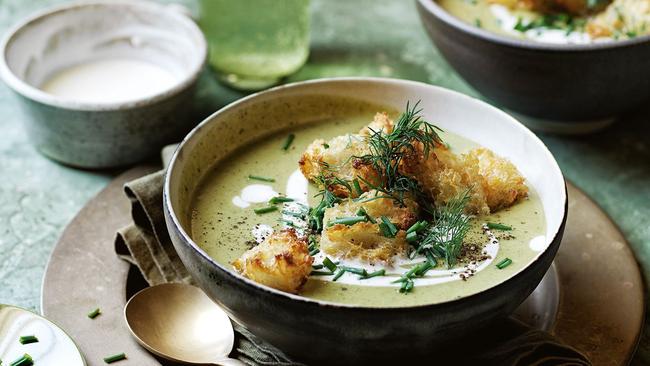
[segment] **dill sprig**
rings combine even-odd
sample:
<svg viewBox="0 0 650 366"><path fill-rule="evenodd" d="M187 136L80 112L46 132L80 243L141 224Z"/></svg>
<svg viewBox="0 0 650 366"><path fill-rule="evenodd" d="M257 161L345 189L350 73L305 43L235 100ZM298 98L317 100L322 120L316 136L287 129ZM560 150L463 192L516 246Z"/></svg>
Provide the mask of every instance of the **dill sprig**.
<svg viewBox="0 0 650 366"><path fill-rule="evenodd" d="M416 244L416 253L427 255L427 258L439 258L444 260L449 268L453 267L456 264L461 251L464 239L471 226L472 217L464 213L464 211L471 197L471 189L467 189L445 205L437 209L434 216L435 225L430 225L426 231L422 240Z"/></svg>
<svg viewBox="0 0 650 366"><path fill-rule="evenodd" d="M431 208L419 184L414 178L403 175L400 171L400 165L406 157L417 153L416 146L421 144L425 158L436 145L444 143L437 132L442 130L421 118L420 114L422 110L418 107L419 101L412 108L408 102L404 112L395 124L392 132L386 133L382 130L376 130L370 129L371 133L367 139L370 153L356 158L363 162L372 166L379 176L379 186L359 177L365 184L394 199L404 206L404 198L409 194L419 201L425 203L424 208L430 212Z"/></svg>

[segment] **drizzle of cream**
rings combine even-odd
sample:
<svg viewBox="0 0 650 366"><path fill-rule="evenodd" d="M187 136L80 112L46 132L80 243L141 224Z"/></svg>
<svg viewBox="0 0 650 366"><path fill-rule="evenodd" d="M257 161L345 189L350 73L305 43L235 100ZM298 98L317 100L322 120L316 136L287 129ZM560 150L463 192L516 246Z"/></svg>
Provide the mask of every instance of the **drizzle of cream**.
<svg viewBox="0 0 650 366"><path fill-rule="evenodd" d="M534 251L539 252L543 251L546 247L546 240L545 236L541 235L542 236L537 236L530 240L529 245L530 249Z"/></svg>
<svg viewBox="0 0 650 366"><path fill-rule="evenodd" d="M584 32L574 31L567 33L567 30L559 29L547 29L542 28L538 29L533 29L529 30L524 33L527 38L540 42L559 44L584 44L594 42L591 36ZM519 16L514 14L505 6L497 4L493 4L489 6L492 14L497 20L502 29L507 32L514 34L522 33L514 29L519 20Z"/></svg>
<svg viewBox="0 0 650 366"><path fill-rule="evenodd" d="M266 202L273 197L278 196L278 193L274 191L270 185L258 184L252 184L243 188L238 196L233 197L232 202L236 207L245 208L249 207L251 203L259 203Z"/></svg>
<svg viewBox="0 0 650 366"><path fill-rule="evenodd" d="M253 238L254 236L255 240L258 244L263 242L267 237L271 235L274 231L272 227L268 225L264 224L258 224L260 225L255 225L252 230Z"/></svg>
<svg viewBox="0 0 650 366"><path fill-rule="evenodd" d="M370 286L387 286L398 287L402 284L391 283L407 272L414 266L427 259L423 256L419 256L413 259L408 259L402 256L393 257L393 265L375 264L373 265L356 259L340 258L329 256L331 260L340 262L340 265L360 268L364 268L369 273L379 270L384 269L387 275L361 280L358 274L346 273L336 281L340 283ZM444 268L429 270L425 276L414 279L416 286L434 285L454 281L462 280L461 275L466 275L470 271L475 274L487 268L497 256L499 249L499 242L489 230L486 232L490 241L485 244L483 252L490 257L484 261L450 269ZM327 255L321 252L314 256L314 264L321 263ZM313 280L332 281L333 276L311 276Z"/></svg>
<svg viewBox="0 0 650 366"><path fill-rule="evenodd" d="M298 202L303 204L307 204L308 190L308 186L309 182L303 175L301 171L297 169L289 176L286 187L286 193L287 197L292 198Z"/></svg>

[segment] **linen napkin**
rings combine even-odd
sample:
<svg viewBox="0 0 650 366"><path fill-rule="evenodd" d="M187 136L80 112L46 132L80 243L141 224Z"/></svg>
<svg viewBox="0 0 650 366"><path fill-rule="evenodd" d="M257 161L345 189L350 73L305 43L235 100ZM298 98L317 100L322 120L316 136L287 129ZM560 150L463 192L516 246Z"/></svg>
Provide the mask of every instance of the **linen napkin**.
<svg viewBox="0 0 650 366"><path fill-rule="evenodd" d="M171 243L163 216L162 195L165 169L129 182L124 187L126 195L131 202L133 223L118 231L115 243L116 254L136 266L150 285L154 285L169 282L179 282L193 284L193 280L180 260ZM458 351L446 352L453 356L453 363L461 365L469 364L509 366L538 365L592 365L585 356L573 348L560 342L548 333L532 329L517 320L507 319L500 323L498 329L491 329L489 334L475 338L483 341L468 341L458 346ZM231 356L251 365L271 365L275 366L298 365L277 349L253 335L240 325L233 323L235 331L235 346ZM176 145L164 148L162 156L165 167ZM434 360L441 361L441 354L436 354Z"/></svg>

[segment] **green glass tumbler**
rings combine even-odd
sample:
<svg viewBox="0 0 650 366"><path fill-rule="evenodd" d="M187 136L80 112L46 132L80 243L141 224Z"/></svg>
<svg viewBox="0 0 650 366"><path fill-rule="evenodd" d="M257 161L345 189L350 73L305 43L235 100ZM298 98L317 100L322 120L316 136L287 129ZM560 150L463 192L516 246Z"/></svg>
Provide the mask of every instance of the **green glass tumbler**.
<svg viewBox="0 0 650 366"><path fill-rule="evenodd" d="M309 0L201 0L201 11L199 23L208 41L210 48L209 62L222 82L234 88L244 90L259 90L276 84L282 78L295 72L306 62L309 52L309 29L310 23Z"/></svg>

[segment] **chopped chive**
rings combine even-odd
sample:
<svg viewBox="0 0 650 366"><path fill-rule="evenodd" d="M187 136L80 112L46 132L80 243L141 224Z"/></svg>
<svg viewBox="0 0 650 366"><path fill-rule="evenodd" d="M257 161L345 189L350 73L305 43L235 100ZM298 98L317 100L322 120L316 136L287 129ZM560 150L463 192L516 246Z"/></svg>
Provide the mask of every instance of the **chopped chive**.
<svg viewBox="0 0 650 366"><path fill-rule="evenodd" d="M87 314L87 315L90 319L94 319L95 318L99 315L101 314L101 310L98 308L96 308Z"/></svg>
<svg viewBox="0 0 650 366"><path fill-rule="evenodd" d="M363 191L357 178L352 181L355 190L357 194L357 195L361 196L359 195L363 194Z"/></svg>
<svg viewBox="0 0 650 366"><path fill-rule="evenodd" d="M105 363L110 364L114 362L115 362L127 359L125 353L119 353L121 354L117 354L110 356L106 357L103 359Z"/></svg>
<svg viewBox="0 0 650 366"><path fill-rule="evenodd" d="M277 206L268 206L266 207L254 209L254 212L257 214L263 214L275 211L278 209Z"/></svg>
<svg viewBox="0 0 650 366"><path fill-rule="evenodd" d="M382 269L371 273L369 273L365 276L364 276L359 279L367 279L380 276L384 276L385 275L385 271L386 270Z"/></svg>
<svg viewBox="0 0 650 366"><path fill-rule="evenodd" d="M511 264L512 264L512 260L508 258L505 258L496 265L496 266L498 269L502 269L505 268Z"/></svg>
<svg viewBox="0 0 650 366"><path fill-rule="evenodd" d="M321 264L315 264L317 265L312 265L312 269L317 270L319 270L325 267Z"/></svg>
<svg viewBox="0 0 650 366"><path fill-rule="evenodd" d="M362 268L349 267L345 266L341 266L340 269L344 271L356 274L362 276L367 276L368 274L366 270Z"/></svg>
<svg viewBox="0 0 650 366"><path fill-rule="evenodd" d="M385 216L381 216L382 223L379 224L381 230L384 236L389 237L395 237L398 231L397 227L386 217Z"/></svg>
<svg viewBox="0 0 650 366"><path fill-rule="evenodd" d="M410 279L406 279L406 281L402 282L399 292L402 293L406 294L413 290L414 285L414 282Z"/></svg>
<svg viewBox="0 0 650 366"><path fill-rule="evenodd" d="M275 182L275 179L261 176L254 175L250 175L249 174L248 179L253 180L255 180L267 182Z"/></svg>
<svg viewBox="0 0 650 366"><path fill-rule="evenodd" d="M337 224L348 225L348 226L353 225L357 223L366 221L368 219L364 216L353 216L351 217L339 217L334 220L333 220L328 223L328 227L330 227Z"/></svg>
<svg viewBox="0 0 650 366"><path fill-rule="evenodd" d="M407 242L412 243L416 242L418 238L417 235L418 235L417 232L413 231L414 232L407 233L406 238Z"/></svg>
<svg viewBox="0 0 650 366"><path fill-rule="evenodd" d="M10 366L32 366L34 363L32 358L29 354L25 353L21 358L17 359L10 363Z"/></svg>
<svg viewBox="0 0 650 366"><path fill-rule="evenodd" d="M363 207L361 207L357 210L356 215L359 216L365 216L368 221L374 224L376 223L376 219L375 221L367 212Z"/></svg>
<svg viewBox="0 0 650 366"><path fill-rule="evenodd" d="M316 248L315 248L313 249L309 252L310 257L311 256L313 256L319 253L320 251L320 249Z"/></svg>
<svg viewBox="0 0 650 366"><path fill-rule="evenodd" d="M292 133L288 135L282 148L283 150L287 151L290 147L292 143L295 138L295 134Z"/></svg>
<svg viewBox="0 0 650 366"><path fill-rule="evenodd" d="M329 149L330 146L328 145L330 144L324 143L322 145L325 149Z"/></svg>
<svg viewBox="0 0 650 366"><path fill-rule="evenodd" d="M418 222L417 222L410 227L408 229L406 232L408 234L413 232L417 232L415 233L422 231L427 226L427 222L423 220Z"/></svg>
<svg viewBox="0 0 650 366"><path fill-rule="evenodd" d="M323 260L323 265L332 272L334 272L337 268L337 266L333 263L329 257L325 257Z"/></svg>
<svg viewBox="0 0 650 366"><path fill-rule="evenodd" d="M341 269L339 269L336 273L332 280L335 281L337 281L345 272L345 270Z"/></svg>
<svg viewBox="0 0 650 366"><path fill-rule="evenodd" d="M512 227L502 224L496 223L487 222L487 228L497 230L508 231L512 230Z"/></svg>
<svg viewBox="0 0 650 366"><path fill-rule="evenodd" d="M314 270L312 271L311 271L310 275L315 276L327 276L332 275L335 273L327 271L322 271Z"/></svg>
<svg viewBox="0 0 650 366"><path fill-rule="evenodd" d="M32 335L28 335L26 336L22 336L19 338L19 342L23 345L29 344L31 343L35 343L39 342L38 338L36 336Z"/></svg>
<svg viewBox="0 0 650 366"><path fill-rule="evenodd" d="M421 277L425 275L428 271L434 267L429 261L428 261L417 267L419 267L415 273L416 276Z"/></svg>
<svg viewBox="0 0 650 366"><path fill-rule="evenodd" d="M281 213L285 215L287 215L298 218L303 219L304 219L304 214L302 213L285 210L282 210Z"/></svg>
<svg viewBox="0 0 650 366"><path fill-rule="evenodd" d="M293 202L295 200L292 198L280 196L275 196L277 197L274 197L269 200L269 204L273 204L289 202Z"/></svg>

